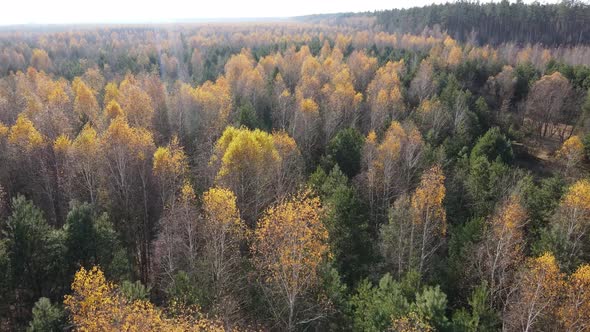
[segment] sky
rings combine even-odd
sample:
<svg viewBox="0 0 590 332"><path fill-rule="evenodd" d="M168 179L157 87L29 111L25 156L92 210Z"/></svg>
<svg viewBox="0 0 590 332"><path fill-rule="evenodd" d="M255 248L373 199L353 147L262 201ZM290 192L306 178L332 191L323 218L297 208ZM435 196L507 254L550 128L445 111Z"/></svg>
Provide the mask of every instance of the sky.
<svg viewBox="0 0 590 332"><path fill-rule="evenodd" d="M0 25L31 24L104 23L135 23L166 22L184 19L245 18L288 17L312 14L347 12L358 12L397 8L404 8L442 2L447 0L290 0L286 1L272 0L101 0L97 1L71 0L3 0L0 12Z"/></svg>

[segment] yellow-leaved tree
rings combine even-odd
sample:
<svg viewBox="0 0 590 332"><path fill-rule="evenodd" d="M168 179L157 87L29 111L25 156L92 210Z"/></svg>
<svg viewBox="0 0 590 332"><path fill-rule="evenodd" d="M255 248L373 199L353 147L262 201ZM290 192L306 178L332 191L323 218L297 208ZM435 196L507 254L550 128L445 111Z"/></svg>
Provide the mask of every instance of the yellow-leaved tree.
<svg viewBox="0 0 590 332"><path fill-rule="evenodd" d="M146 300L135 300L127 298L121 291L119 286L106 280L103 272L97 266L89 270L82 268L76 273L71 287L73 293L65 296L64 304L70 313L72 322L77 331L184 331L224 331L222 324L217 321L208 319L199 314L193 307L182 311L174 317L167 317L164 312Z"/></svg>
<svg viewBox="0 0 590 332"><path fill-rule="evenodd" d="M228 127L216 144L214 154L211 159L211 165L216 171L215 182L219 185L230 189L235 193L240 210L248 223L253 224L258 215L272 200L292 192L300 174L300 158L298 149L294 141L284 133L269 134L260 130L252 130L241 128ZM281 188L282 192L277 192L277 188Z"/></svg>
<svg viewBox="0 0 590 332"><path fill-rule="evenodd" d="M482 240L477 249L474 259L476 271L481 279L486 281L489 289L491 304L504 309L506 299L513 281L515 271L524 258L523 252L524 238L523 230L528 218L525 208L521 205L519 196L513 194L503 202L485 224Z"/></svg>
<svg viewBox="0 0 590 332"><path fill-rule="evenodd" d="M174 136L168 146L156 148L153 158L153 167L152 169L159 187L162 206L164 208L169 204L174 204L176 194L180 189L183 183L185 175L188 170L188 161L185 153L176 136Z"/></svg>
<svg viewBox="0 0 590 332"><path fill-rule="evenodd" d="M246 224L241 220L236 201L236 196L229 190L222 188L212 188L203 194L202 203L202 211L203 215L201 229L204 243L203 248L203 261L207 267L208 273L212 287L214 310L223 320L227 327L231 327L239 318L240 308L243 302L240 297L240 292L243 288L241 268L242 264L242 258L240 252L240 246L246 237Z"/></svg>
<svg viewBox="0 0 590 332"><path fill-rule="evenodd" d="M433 256L444 242L446 231L446 213L442 203L445 197L444 176L440 167L435 165L424 173L417 189L411 196L403 195L397 200L392 208L388 222L381 227L380 234L381 239L380 248L386 264L396 275L401 276L412 269L424 274L429 271Z"/></svg>
<svg viewBox="0 0 590 332"><path fill-rule="evenodd" d="M398 121L393 121L387 130L381 142L377 142L377 134L372 130L365 141L365 145L363 149L363 165L364 169L363 176L363 186L368 198L371 215L373 219L383 218L387 216L387 212L391 204L399 195L408 191L419 167L424 143L418 130L411 124L403 126Z"/></svg>
<svg viewBox="0 0 590 332"><path fill-rule="evenodd" d="M590 329L590 265L583 264L569 277L566 283L561 305L558 310L558 317L563 331L573 332L574 331L585 331Z"/></svg>
<svg viewBox="0 0 590 332"><path fill-rule="evenodd" d="M102 154L102 150L97 133L91 125L86 124L72 143L71 154L74 182L79 185L76 187L83 188L82 198L89 198L92 204L96 204L99 189L100 171L100 161Z"/></svg>
<svg viewBox="0 0 590 332"><path fill-rule="evenodd" d="M584 145L582 141L579 136L572 136L565 141L562 146L557 152L556 155L558 159L564 167L564 173L567 175L575 175L574 172L581 162L583 161L585 153L584 149Z"/></svg>
<svg viewBox="0 0 590 332"><path fill-rule="evenodd" d="M558 305L559 297L562 293L563 285L562 275L557 264L555 257L550 253L546 253L538 257L528 259L526 263L519 272L515 282L503 320L505 325L504 328L513 331L534 331L541 330L541 327L551 327L554 323L554 315Z"/></svg>
<svg viewBox="0 0 590 332"><path fill-rule="evenodd" d="M301 300L315 289L319 282L318 269L329 254L328 233L321 220L322 209L319 198L313 196L310 191L305 190L267 209L255 231L253 248L254 264L259 274L259 279L277 323L284 324L283 329L293 331L298 322L315 318L321 314L321 308L315 308Z"/></svg>
<svg viewBox="0 0 590 332"><path fill-rule="evenodd" d="M96 126L98 124L99 114L99 107L96 98L92 89L87 86L81 78L77 77L72 83L72 87L75 93L74 107L74 111L77 115L82 123L90 122L92 124Z"/></svg>
<svg viewBox="0 0 590 332"><path fill-rule="evenodd" d="M588 238L588 233L590 230L590 180L584 179L576 182L570 186L561 201L550 223L553 241L553 251L559 246L558 257L566 269L573 270L581 262L587 260L590 254L585 244Z"/></svg>

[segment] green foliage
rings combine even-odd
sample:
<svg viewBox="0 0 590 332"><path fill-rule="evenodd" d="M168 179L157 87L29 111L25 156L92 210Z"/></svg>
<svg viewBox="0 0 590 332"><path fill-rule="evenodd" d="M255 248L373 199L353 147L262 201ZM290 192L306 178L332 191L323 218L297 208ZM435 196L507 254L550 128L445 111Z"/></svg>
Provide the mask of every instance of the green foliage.
<svg viewBox="0 0 590 332"><path fill-rule="evenodd" d="M27 330L29 332L56 332L63 331L65 326L65 316L62 309L52 304L49 298L41 297L35 304L32 310L32 319Z"/></svg>
<svg viewBox="0 0 590 332"><path fill-rule="evenodd" d="M416 312L420 318L421 317L435 327L440 331L446 329L449 323L445 313L447 306L447 296L441 291L439 286L435 287L426 287L422 292L417 294L415 302L411 306L411 311Z"/></svg>
<svg viewBox="0 0 590 332"><path fill-rule="evenodd" d="M205 296L204 292L207 291L201 285L192 280L189 274L184 271L178 271L173 277L173 281L166 290L167 297L170 301L174 301L186 305L203 304L203 300Z"/></svg>
<svg viewBox="0 0 590 332"><path fill-rule="evenodd" d="M71 273L75 272L81 265L86 268L90 268L95 265L103 266L107 275L115 279L119 279L123 276L124 272L111 270L110 267L116 256L121 254L122 248L116 232L113 228L106 213L97 216L90 204L86 203L82 204L75 203L68 214L65 227L67 254L68 252L68 262L72 264Z"/></svg>
<svg viewBox="0 0 590 332"><path fill-rule="evenodd" d="M253 130L259 128L263 128L262 124L258 117L257 113L254 107L251 102L246 102L239 107L238 112L238 126L244 126L249 129Z"/></svg>
<svg viewBox="0 0 590 332"><path fill-rule="evenodd" d="M449 295L451 303L455 303L456 297L466 294L471 285L464 281L469 278L471 259L476 247L474 246L481 240L483 233L485 220L482 216L481 218L472 218L463 224L451 226L449 232L450 236L448 244L448 248L449 256L444 267L444 275L442 279L444 283L444 287Z"/></svg>
<svg viewBox="0 0 590 332"><path fill-rule="evenodd" d="M540 180L538 184L534 183L532 176L528 175L522 181L523 201L529 214L529 218L528 229L529 237L532 243L539 237L543 227L546 226L549 219L553 213L566 189L566 184L563 178L556 176ZM537 253L542 255L542 252Z"/></svg>
<svg viewBox="0 0 590 332"><path fill-rule="evenodd" d="M5 299L4 303L0 303L0 311L4 311L7 312L8 300L12 294L11 290L12 280L12 274L8 249L8 244L6 239L0 239L0 298Z"/></svg>
<svg viewBox="0 0 590 332"><path fill-rule="evenodd" d="M40 210L22 196L18 196L12 200L12 215L7 219L6 240L6 247L12 270L12 279L17 287L23 287L32 291L31 298L37 298L46 293L49 289L58 286L63 279L63 271L65 251L63 231L52 229L46 222Z"/></svg>
<svg viewBox="0 0 590 332"><path fill-rule="evenodd" d="M324 222L328 230L335 267L348 285L352 285L357 281L366 276L373 257L374 257L368 229L367 219L365 213L366 209L363 205L354 188L348 186L348 179L336 165L327 177L320 168L315 172L310 181L316 187L322 198L327 211L325 215Z"/></svg>
<svg viewBox="0 0 590 332"><path fill-rule="evenodd" d="M330 141L327 146L326 153L327 154L325 162L327 169L331 169L335 164L339 166L343 173L350 178L359 173L361 165L361 152L364 142L364 136L359 131L354 128L347 128L338 132Z"/></svg>
<svg viewBox="0 0 590 332"><path fill-rule="evenodd" d="M401 282L395 281L389 273L382 277L377 287L373 287L369 281L365 280L359 284L354 295L350 298L350 308L353 320L353 330L360 331L384 331L391 327L393 321L409 315L415 315L421 322L426 322L440 330L444 330L450 325L446 316L447 304L446 295L437 287L425 287L420 291L416 283L418 279L415 273L409 273ZM415 300L411 299L415 296Z"/></svg>
<svg viewBox="0 0 590 332"><path fill-rule="evenodd" d="M151 288L144 285L138 280L134 282L129 281L125 279L121 284L120 289L123 294L129 301L142 300L148 300Z"/></svg>
<svg viewBox="0 0 590 332"><path fill-rule="evenodd" d="M497 313L489 306L489 292L486 284L483 283L474 289L468 301L470 311L463 309L458 310L453 314L452 327L452 331L479 332L497 331L500 327L500 320Z"/></svg>
<svg viewBox="0 0 590 332"><path fill-rule="evenodd" d="M517 80L515 90L515 98L517 101L525 98L528 93L530 88L535 81L539 78L539 74L535 68L531 63L521 63L516 66L516 78Z"/></svg>
<svg viewBox="0 0 590 332"><path fill-rule="evenodd" d="M354 330L370 332L375 331L384 331L390 326L392 318L399 318L403 316L408 312L409 304L407 300L404 296L401 288L398 282L394 281L390 274L386 274L379 282L378 287L373 287L369 281L365 280L358 286L355 294L351 297L350 304L352 312Z"/></svg>
<svg viewBox="0 0 590 332"><path fill-rule="evenodd" d="M492 162L497 160L510 165L514 159L514 155L510 141L503 135L498 127L494 127L486 132L483 136L479 138L471 152L470 158L472 161L480 157L486 157L489 162Z"/></svg>
<svg viewBox="0 0 590 332"><path fill-rule="evenodd" d="M526 178L526 172L517 168L512 168L499 160L500 158L492 162L482 155L471 159L468 174L466 178L465 185L469 199L469 206L474 217L485 217L491 213L496 203L506 195L513 189L520 186L520 181Z"/></svg>
<svg viewBox="0 0 590 332"><path fill-rule="evenodd" d="M330 265L332 264L323 264L320 268L319 274L322 281L322 291L333 305L335 310L334 314L329 317L327 329L330 330L335 330L350 329L352 323L349 316L346 314L348 302L347 286L342 282L337 270Z"/></svg>

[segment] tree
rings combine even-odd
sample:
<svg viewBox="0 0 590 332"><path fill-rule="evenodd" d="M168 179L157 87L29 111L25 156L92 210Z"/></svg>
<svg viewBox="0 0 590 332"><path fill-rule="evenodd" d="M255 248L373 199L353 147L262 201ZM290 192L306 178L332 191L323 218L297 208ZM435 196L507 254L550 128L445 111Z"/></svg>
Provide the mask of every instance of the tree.
<svg viewBox="0 0 590 332"><path fill-rule="evenodd" d="M349 285L355 284L361 277L365 277L369 272L371 264L374 259L374 250L371 244L368 223L366 219L365 207L362 203L357 191L349 185L347 178L336 165L327 176L321 167L312 175L310 181L320 196L325 207L324 222L329 234L330 246L334 261L334 265L342 279Z"/></svg>
<svg viewBox="0 0 590 332"><path fill-rule="evenodd" d="M470 158L472 161L479 157L483 156L490 162L497 160L507 164L511 164L514 158L511 142L503 135L498 127L494 127L486 132L483 136L479 138L477 142L471 151Z"/></svg>
<svg viewBox="0 0 590 332"><path fill-rule="evenodd" d="M238 295L242 276L240 272L240 267L242 259L240 253L240 246L246 235L246 226L241 219L236 203L236 197L230 190L219 188L212 188L203 194L203 221L201 229L204 241L202 258L208 269L211 280L215 312L219 313L228 328L236 321L238 312L241 304Z"/></svg>
<svg viewBox="0 0 590 332"><path fill-rule="evenodd" d="M66 254L68 265L72 267L71 271L72 275L81 266L89 268L95 265L99 265L104 267L109 275L115 278L123 277L113 264L117 255L126 255L119 241L118 236L111 223L107 214L97 215L92 206L86 203L82 204L76 203L68 214L65 228L65 238Z"/></svg>
<svg viewBox="0 0 590 332"><path fill-rule="evenodd" d="M16 145L28 151L32 149L40 146L44 143L44 139L41 133L35 128L33 124L26 115L21 113L18 117L15 124L11 127L8 135L8 139L9 143Z"/></svg>
<svg viewBox="0 0 590 332"><path fill-rule="evenodd" d="M90 123L94 125L98 125L99 113L99 106L93 91L79 78L76 78L72 83L75 94L74 105L74 111L78 116L81 123Z"/></svg>
<svg viewBox="0 0 590 332"><path fill-rule="evenodd" d="M216 171L215 183L232 190L236 196L240 210L248 224L253 225L257 215L278 195L287 195L293 191L299 175L297 157L299 152L295 143L289 136L284 133L269 134L259 130L237 129L233 127L227 127L222 136L216 143L214 154L210 160Z"/></svg>
<svg viewBox="0 0 590 332"><path fill-rule="evenodd" d="M558 319L564 331L582 331L586 329L590 326L590 266L586 264L582 264L565 282L563 299L557 312Z"/></svg>
<svg viewBox="0 0 590 332"><path fill-rule="evenodd" d="M329 82L324 85L321 89L322 99L322 115L324 134L324 138L323 142L326 143L341 129L354 126L359 116L358 106L362 100L362 94L355 91L348 69L344 68L338 72L334 73Z"/></svg>
<svg viewBox="0 0 590 332"><path fill-rule="evenodd" d="M155 273L154 278L162 289L173 289L177 286L179 279L178 275L182 272L188 278L195 280L195 276L198 271L198 257L201 246L198 230L198 222L199 212L196 205L196 196L192 187L188 182L185 182L181 188L180 192L176 194L176 203L167 207L158 223L158 234L153 244L154 252L153 269Z"/></svg>
<svg viewBox="0 0 590 332"><path fill-rule="evenodd" d="M6 223L6 245L12 273L11 279L15 282L14 289L23 289L27 295L19 301L19 305L25 305L40 297L53 295L52 291L60 287L60 282L63 278L65 249L63 241L63 232L51 228L43 217L42 212L22 196L18 196L12 200L12 213Z"/></svg>
<svg viewBox="0 0 590 332"><path fill-rule="evenodd" d="M33 49L30 61L31 66L36 68L37 70L46 72L50 70L52 66L52 63L46 51L42 49Z"/></svg>
<svg viewBox="0 0 590 332"><path fill-rule="evenodd" d="M443 243L446 233L446 214L443 204L445 195L444 176L440 167L435 165L423 174L419 185L411 197L403 196L396 201L389 218L389 223L382 226L380 231L381 245L381 250L387 265L400 276L411 270L416 270L421 274L428 272L431 260Z"/></svg>
<svg viewBox="0 0 590 332"><path fill-rule="evenodd" d="M107 123L119 116L123 116L125 114L124 113L121 107L116 100L112 99L114 100L109 101L106 105L103 111L103 115Z"/></svg>
<svg viewBox="0 0 590 332"><path fill-rule="evenodd" d="M560 72L556 72L550 75L546 75L534 83L527 97L526 104L526 113L536 124L536 129L540 137L552 136L560 130L558 123L570 123L568 104L572 87L568 80ZM566 138L561 134L562 139Z"/></svg>
<svg viewBox="0 0 590 332"><path fill-rule="evenodd" d="M590 228L590 181L584 179L576 182L569 187L556 210L552 220L550 222L550 248L554 250L560 262L566 269L571 270L581 262L586 260L590 252L587 246L587 234Z"/></svg>
<svg viewBox="0 0 590 332"><path fill-rule="evenodd" d="M106 280L104 273L94 266L90 271L82 268L77 272L71 286L73 294L65 296L64 303L71 315L72 321L76 328L85 331L103 330L108 331L115 330L160 331L224 331L223 326L219 322L202 318L200 314L193 310L180 310L179 314L171 318L166 317L162 311L146 300L139 299L135 300L129 299L123 295L119 286Z"/></svg>
<svg viewBox="0 0 590 332"><path fill-rule="evenodd" d="M569 138L565 141L560 149L556 152L556 156L560 161L564 168L564 174L568 175L572 174L583 160L585 153L584 149L584 145L582 141L579 137L574 135Z"/></svg>
<svg viewBox="0 0 590 332"><path fill-rule="evenodd" d="M417 225L422 230L419 261L419 266L418 271L421 273L427 269L426 263L442 243L440 242L446 233L446 213L443 204L446 191L444 185L445 178L439 166L434 166L423 174L421 180L420 184L411 198L412 214L413 223Z"/></svg>
<svg viewBox="0 0 590 332"><path fill-rule="evenodd" d="M397 120L404 114L405 110L401 91L402 85L399 76L404 69L404 64L402 60L401 62L389 62L384 66L378 69L376 75L367 88L367 99L370 109L370 130L381 131L390 120Z"/></svg>
<svg viewBox="0 0 590 332"><path fill-rule="evenodd" d="M511 109L511 105L516 89L517 80L514 68L511 66L507 65L502 67L502 71L495 76L489 77L486 86L487 90L498 100L500 113L499 117L502 121L502 117L507 116L507 114Z"/></svg>
<svg viewBox="0 0 590 332"><path fill-rule="evenodd" d="M400 284L393 279L388 273L381 278L377 287L373 287L369 281L365 280L359 284L355 293L350 300L350 304L353 311L353 325L356 330L363 331L384 331L391 324L393 320L401 319L408 311L410 305L404 295Z"/></svg>
<svg viewBox="0 0 590 332"><path fill-rule="evenodd" d="M298 144L307 163L309 166L310 161L316 159L321 136L319 106L313 98L303 98L301 94L299 93L296 98L296 107L293 121L292 122L290 132Z"/></svg>
<svg viewBox="0 0 590 332"><path fill-rule="evenodd" d="M259 280L263 287L272 310L278 323L283 324L285 329L292 331L300 322L317 320L321 315L321 308L307 308L303 307L305 296L319 284L318 271L319 267L329 254L328 233L321 221L322 210L319 199L311 196L311 191L303 191L267 209L255 230L253 247L254 263L260 276ZM286 309L286 313L282 313L283 305Z"/></svg>
<svg viewBox="0 0 590 332"><path fill-rule="evenodd" d="M117 100L121 106L131 126L147 128L151 128L154 114L155 113L150 96L140 87L136 79L131 75L127 75L123 81L119 85Z"/></svg>
<svg viewBox="0 0 590 332"><path fill-rule="evenodd" d="M421 102L431 97L435 94L438 87L438 83L434 76L433 66L430 59L425 59L421 62L415 77L412 79L408 93L414 101Z"/></svg>
<svg viewBox="0 0 590 332"><path fill-rule="evenodd" d="M490 304L503 310L505 309L507 296L513 281L515 271L524 258L523 249L525 243L523 229L527 221L527 214L517 195L513 195L505 199L486 223L481 239L474 258L477 272L482 281L486 282L490 296Z"/></svg>
<svg viewBox="0 0 590 332"><path fill-rule="evenodd" d="M444 103L443 104L436 96L431 99L424 99L419 105L414 115L415 120L420 129L424 134L425 138L432 144L440 144L442 141L442 137L450 135L450 128L452 124L451 113Z"/></svg>
<svg viewBox="0 0 590 332"><path fill-rule="evenodd" d="M188 164L187 157L184 152L182 147L179 142L177 137L173 137L172 141L165 147L158 147L154 153L152 169L160 189L160 196L162 203L162 207L164 208L169 204L173 204L174 202L175 195L182 185L185 175L188 171Z"/></svg>
<svg viewBox="0 0 590 332"><path fill-rule="evenodd" d="M353 128L348 128L339 131L333 139L329 141L326 151L328 165L336 164L349 178L352 178L360 172L361 166L361 154L364 141L363 135Z"/></svg>
<svg viewBox="0 0 590 332"><path fill-rule="evenodd" d="M64 313L60 308L52 304L48 298L42 297L35 304L32 310L33 318L29 325L27 331L32 332L56 332L63 331L64 325Z"/></svg>
<svg viewBox="0 0 590 332"><path fill-rule="evenodd" d="M504 316L504 326L511 330L530 331L537 330L543 326L550 327L554 322L552 319L558 303L558 297L561 293L563 285L562 280L562 276L554 256L550 253L546 253L541 256L528 259L526 263L520 271L514 286L515 290L512 292L509 304Z"/></svg>
<svg viewBox="0 0 590 332"><path fill-rule="evenodd" d="M83 128L73 142L71 146L72 170L71 175L79 188L83 188L84 193L81 197L85 200L89 198L91 204L96 204L100 185L100 162L96 162L101 160L103 150L97 133L91 125L87 124Z"/></svg>
<svg viewBox="0 0 590 332"><path fill-rule="evenodd" d="M104 174L109 195L109 201L111 209L110 215L120 222L116 225L132 243L138 256L138 260L143 282L148 279L148 270L151 264L150 259L149 243L153 220L150 215L150 198L149 194L152 181L152 158L155 148L152 133L145 128L137 127L131 127L125 118L120 116L113 120L100 139L100 145L104 150Z"/></svg>
<svg viewBox="0 0 590 332"><path fill-rule="evenodd" d="M423 145L422 137L417 129L410 124L404 127L394 120L386 131L381 143L377 142L376 132L370 132L366 139L363 149L363 187L368 197L372 220L377 221L387 215L387 211L394 200L402 194L408 191L413 180L421 165Z"/></svg>
<svg viewBox="0 0 590 332"><path fill-rule="evenodd" d="M347 64L350 69L351 74L353 79L354 86L356 91L365 91L367 87L374 75L376 71L378 66L377 59L373 57L367 56L365 52L354 50L350 55L347 60Z"/></svg>

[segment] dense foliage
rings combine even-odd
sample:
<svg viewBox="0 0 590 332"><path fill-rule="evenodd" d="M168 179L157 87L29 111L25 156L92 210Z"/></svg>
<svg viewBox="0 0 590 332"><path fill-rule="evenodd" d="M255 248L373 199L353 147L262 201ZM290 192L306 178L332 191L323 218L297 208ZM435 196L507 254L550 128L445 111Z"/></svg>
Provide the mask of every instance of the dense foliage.
<svg viewBox="0 0 590 332"><path fill-rule="evenodd" d="M416 34L383 32L349 15L336 24L295 23L155 26L107 26L0 32L0 330L58 331L66 328L84 331L350 330L357 331L579 331L590 327L590 181L588 175L590 79L588 48L506 44L480 46L445 33L427 29ZM565 37L573 27L568 25L552 34L540 29L531 41L575 43ZM507 40L493 40L481 33L482 42L521 41L518 36L492 30L485 32ZM440 8L503 8L506 4L477 5L461 3ZM400 16L429 9L417 9L379 14ZM534 11L541 5L516 4L520 11ZM583 5L562 4L566 14ZM444 26L444 18L430 18Z"/></svg>

